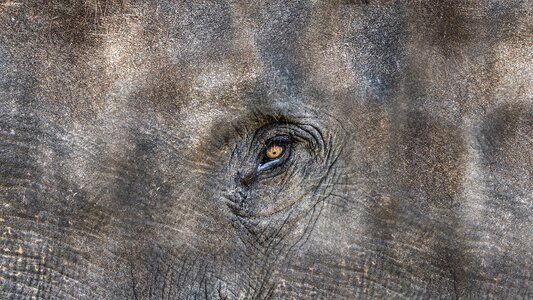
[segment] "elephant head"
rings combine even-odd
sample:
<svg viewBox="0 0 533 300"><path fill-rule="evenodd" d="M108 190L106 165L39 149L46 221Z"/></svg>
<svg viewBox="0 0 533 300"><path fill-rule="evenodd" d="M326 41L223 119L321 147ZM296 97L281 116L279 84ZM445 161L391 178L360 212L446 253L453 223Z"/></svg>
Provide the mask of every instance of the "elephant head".
<svg viewBox="0 0 533 300"><path fill-rule="evenodd" d="M192 1L7 1L0 4L0 298L123 299L408 298L533 298L533 15L530 1Z"/></svg>

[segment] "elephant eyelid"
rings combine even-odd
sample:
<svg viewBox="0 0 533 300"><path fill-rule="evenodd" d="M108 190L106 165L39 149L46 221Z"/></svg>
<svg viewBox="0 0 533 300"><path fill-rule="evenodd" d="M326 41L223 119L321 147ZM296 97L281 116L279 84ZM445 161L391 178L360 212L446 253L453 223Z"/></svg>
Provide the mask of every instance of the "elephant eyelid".
<svg viewBox="0 0 533 300"><path fill-rule="evenodd" d="M263 144L257 157L255 170L258 174L267 174L273 171L273 175L278 174L286 170L286 168L295 158L296 145L302 145L302 147L298 146L298 149L305 149L309 150L310 154L318 159L326 158L325 153L325 148L326 142L323 134L318 126L312 124L296 123L274 123L266 126L259 130L252 139L256 143ZM258 149L252 146L248 149Z"/></svg>

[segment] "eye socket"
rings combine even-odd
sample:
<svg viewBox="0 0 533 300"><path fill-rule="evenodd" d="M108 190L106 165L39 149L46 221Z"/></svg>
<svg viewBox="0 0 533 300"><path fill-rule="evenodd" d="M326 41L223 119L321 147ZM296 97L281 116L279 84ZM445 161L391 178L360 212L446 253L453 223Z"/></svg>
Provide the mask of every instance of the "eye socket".
<svg viewBox="0 0 533 300"><path fill-rule="evenodd" d="M291 141L287 138L279 138L270 141L265 149L264 149L262 158L258 167L258 171L261 171L274 168L283 165L288 159L290 155L291 145Z"/></svg>

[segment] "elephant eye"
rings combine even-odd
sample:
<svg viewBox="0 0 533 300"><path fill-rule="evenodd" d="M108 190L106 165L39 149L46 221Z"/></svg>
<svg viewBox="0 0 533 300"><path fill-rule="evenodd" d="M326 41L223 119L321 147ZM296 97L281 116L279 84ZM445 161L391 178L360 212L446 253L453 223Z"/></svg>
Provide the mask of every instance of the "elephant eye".
<svg viewBox="0 0 533 300"><path fill-rule="evenodd" d="M276 159L280 157L283 153L285 150L284 146L275 144L272 144L265 152L265 156L269 159Z"/></svg>
<svg viewBox="0 0 533 300"><path fill-rule="evenodd" d="M282 137L284 138L279 138L269 141L263 151L259 166L258 167L258 171L261 171L281 166L287 161L290 155L291 146L291 142L288 138Z"/></svg>

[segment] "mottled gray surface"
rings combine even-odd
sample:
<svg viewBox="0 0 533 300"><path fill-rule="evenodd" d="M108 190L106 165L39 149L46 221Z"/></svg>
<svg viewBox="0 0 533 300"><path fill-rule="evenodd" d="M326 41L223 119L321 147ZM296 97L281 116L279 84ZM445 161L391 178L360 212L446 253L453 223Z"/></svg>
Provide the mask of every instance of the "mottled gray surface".
<svg viewBox="0 0 533 300"><path fill-rule="evenodd" d="M125 0L47 1L0 0L0 299L101 299L368 298L533 298L533 4L531 0L414 1L182 1L131 1ZM281 136L290 140L290 157L277 167L261 171L256 170L269 139Z"/></svg>

